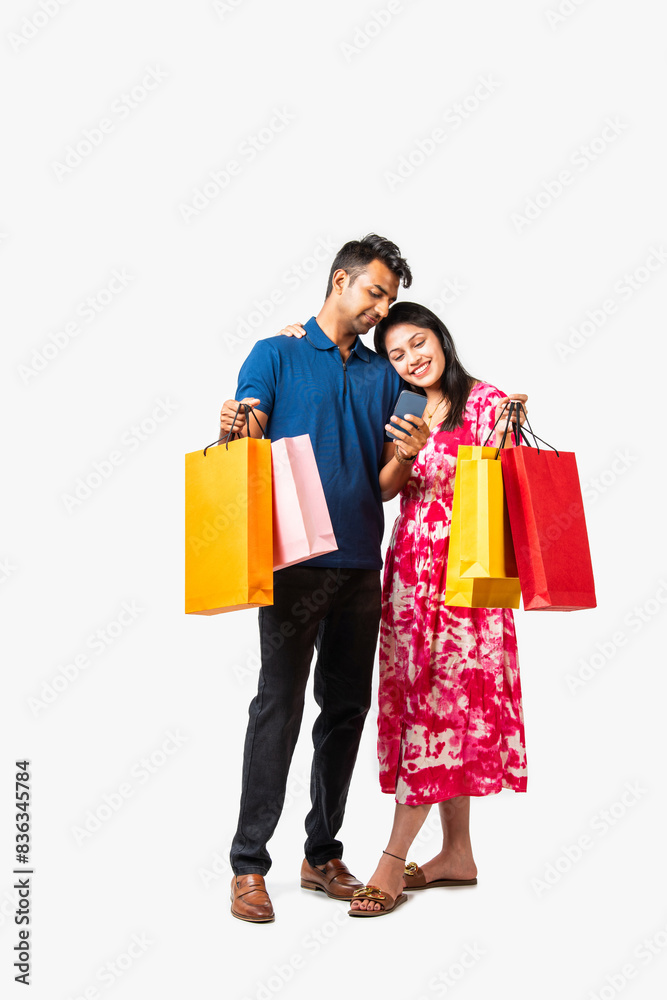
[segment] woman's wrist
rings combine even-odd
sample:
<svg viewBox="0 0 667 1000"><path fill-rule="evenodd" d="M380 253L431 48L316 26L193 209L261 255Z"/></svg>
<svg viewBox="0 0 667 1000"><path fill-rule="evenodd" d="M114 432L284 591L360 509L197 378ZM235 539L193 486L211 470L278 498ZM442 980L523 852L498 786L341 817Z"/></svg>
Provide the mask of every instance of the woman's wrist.
<svg viewBox="0 0 667 1000"><path fill-rule="evenodd" d="M395 448L395 458L398 463L403 466L412 465L418 456L416 455L410 457L400 456L398 446L396 443Z"/></svg>

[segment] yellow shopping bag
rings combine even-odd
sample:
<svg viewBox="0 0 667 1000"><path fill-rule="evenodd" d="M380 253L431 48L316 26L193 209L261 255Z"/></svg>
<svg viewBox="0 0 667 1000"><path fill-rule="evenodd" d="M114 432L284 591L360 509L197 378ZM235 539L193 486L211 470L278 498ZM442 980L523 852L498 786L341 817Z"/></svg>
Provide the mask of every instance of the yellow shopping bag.
<svg viewBox="0 0 667 1000"><path fill-rule="evenodd" d="M460 577L465 578L493 578L518 577L503 482L501 461L495 459L497 449L480 449L492 453L490 457L478 456L461 460L459 468L461 479L461 495L464 499L463 517L460 522L461 539L460 552Z"/></svg>
<svg viewBox="0 0 667 1000"><path fill-rule="evenodd" d="M271 445L270 440L246 437L185 455L185 613L210 615L245 608L269 605L273 603L273 567Z"/></svg>
<svg viewBox="0 0 667 1000"><path fill-rule="evenodd" d="M459 446L457 458L446 583L445 604L452 606L497 608L518 608L520 603L520 586L516 566L503 487L501 464L496 458L497 449L477 446Z"/></svg>

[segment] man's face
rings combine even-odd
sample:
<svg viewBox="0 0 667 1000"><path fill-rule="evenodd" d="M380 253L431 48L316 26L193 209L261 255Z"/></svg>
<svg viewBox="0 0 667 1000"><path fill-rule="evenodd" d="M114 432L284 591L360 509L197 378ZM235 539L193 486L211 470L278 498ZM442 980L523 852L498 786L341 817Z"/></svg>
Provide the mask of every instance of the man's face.
<svg viewBox="0 0 667 1000"><path fill-rule="evenodd" d="M336 275L340 274L344 275L338 286L341 290L336 300L352 332L361 335L368 333L386 314L396 298L399 286L399 279L385 264L376 259L350 283L350 277L344 272L336 272L333 282L336 286Z"/></svg>

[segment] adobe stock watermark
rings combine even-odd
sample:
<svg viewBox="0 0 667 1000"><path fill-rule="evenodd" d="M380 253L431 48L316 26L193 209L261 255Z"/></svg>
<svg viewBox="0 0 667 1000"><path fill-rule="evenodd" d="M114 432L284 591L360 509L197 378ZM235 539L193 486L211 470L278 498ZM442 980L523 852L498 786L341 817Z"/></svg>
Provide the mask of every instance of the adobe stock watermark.
<svg viewBox="0 0 667 1000"><path fill-rule="evenodd" d="M74 308L74 318L64 324L57 330L49 334L46 342L40 346L31 349L31 359L17 368L18 373L25 385L46 369L71 343L79 334L109 308L112 304L135 279L134 275L130 274L126 268L112 269L110 277L94 293L83 298Z"/></svg>
<svg viewBox="0 0 667 1000"><path fill-rule="evenodd" d="M562 167L554 177L542 181L538 192L533 196L526 199L522 210L513 212L509 217L516 231L519 235L538 219L594 164L598 162L624 132L628 129L629 125L621 121L618 116L606 118L598 134L579 146L570 155L567 160L568 166Z"/></svg>
<svg viewBox="0 0 667 1000"><path fill-rule="evenodd" d="M140 80L128 90L122 92L112 103L106 115L91 126L83 129L78 139L67 145L61 159L52 161L51 168L59 182L73 173L97 149L101 147L111 133L116 132L118 125L127 120L168 77L167 73L158 66L147 66Z"/></svg>
<svg viewBox="0 0 667 1000"><path fill-rule="evenodd" d="M84 504L106 482L110 479L118 468L126 463L127 459L134 455L144 443L151 439L160 426L178 409L180 404L175 403L168 398L157 398L148 414L122 432L118 446L110 451L106 456L96 460L89 471L78 476L70 492L60 494L66 511L70 515Z"/></svg>
<svg viewBox="0 0 667 1000"><path fill-rule="evenodd" d="M274 650L278 650L285 644L285 639L293 637L297 631L294 624L294 619L302 625L309 622L351 576L341 570L335 570L329 567L325 574L325 578L321 586L313 591L310 595L304 596L290 608L291 618L283 621L278 629L272 633L268 633L264 628L262 634L262 642L267 642Z"/></svg>
<svg viewBox="0 0 667 1000"><path fill-rule="evenodd" d="M119 611L115 613L113 618L89 634L84 641L83 649L41 684L38 693L27 697L27 706L36 718L63 695L95 661L94 658L104 655L134 624L144 611L135 600L122 602Z"/></svg>
<svg viewBox="0 0 667 1000"><path fill-rule="evenodd" d="M229 14L234 12L246 3L246 0L213 0L212 6L218 17L218 18L223 19Z"/></svg>
<svg viewBox="0 0 667 1000"><path fill-rule="evenodd" d="M478 965L486 953L486 949L476 942L465 945L456 961L450 964L447 968L440 970L428 980L428 994L422 993L417 1000L430 1000L434 996L440 997L448 995L467 975L474 967Z"/></svg>
<svg viewBox="0 0 667 1000"><path fill-rule="evenodd" d="M653 962L655 958L663 956L667 948L667 923L655 930L649 937L644 937L633 949L631 958L626 961L614 972L606 975L603 984L587 994L586 1000L614 1000L631 983L639 977L643 970Z"/></svg>
<svg viewBox="0 0 667 1000"><path fill-rule="evenodd" d="M442 827L438 808L431 808L427 817L413 841L410 847L408 861L413 860L417 857L420 850L430 844L435 836L442 839Z"/></svg>
<svg viewBox="0 0 667 1000"><path fill-rule="evenodd" d="M438 315L440 315L460 297L470 287L457 278L447 278L444 282L436 297L430 300L428 304L429 309Z"/></svg>
<svg viewBox="0 0 667 1000"><path fill-rule="evenodd" d="M15 913L17 908L19 899L18 890L14 885L6 890L0 902L0 930L4 927L5 923L10 923L13 927Z"/></svg>
<svg viewBox="0 0 667 1000"><path fill-rule="evenodd" d="M556 29L565 22L585 4L589 0L561 0L558 4L544 12L547 22L552 29Z"/></svg>
<svg viewBox="0 0 667 1000"><path fill-rule="evenodd" d="M547 863L540 877L532 877L530 884L537 896L541 897L559 884L566 875L617 826L649 791L637 780L625 784L623 792L606 808L598 810L588 823L589 832L582 833L573 844L561 845L560 853L554 860Z"/></svg>
<svg viewBox="0 0 667 1000"><path fill-rule="evenodd" d="M339 49L348 64L352 62L354 58L364 52L395 20L396 16L406 10L406 4L411 0L388 0L385 6L379 9L373 9L364 22L356 25L349 41L339 42Z"/></svg>
<svg viewBox="0 0 667 1000"><path fill-rule="evenodd" d="M128 942L121 951L99 966L95 974L95 982L82 989L68 995L67 1000L99 1000L103 996L100 987L108 990L127 974L136 963L145 956L149 949L155 942L149 938L148 932L132 933Z"/></svg>
<svg viewBox="0 0 667 1000"><path fill-rule="evenodd" d="M231 869L228 857L231 843L224 848L224 854L219 851L215 851L206 865L198 868L197 875L203 887L207 890L221 879L230 877ZM281 813L282 817L289 811L295 802L305 800L309 802L310 780L310 773L299 772L289 776L286 788L286 793ZM267 815L272 811L272 807L266 806L265 810Z"/></svg>
<svg viewBox="0 0 667 1000"><path fill-rule="evenodd" d="M246 530L247 526L247 499L250 494L258 496L271 489L271 474L258 473L252 474L247 488L242 489L233 499L226 503L218 503L215 515L201 522L198 532L186 536L186 547L195 556L219 540L222 534L239 529Z"/></svg>
<svg viewBox="0 0 667 1000"><path fill-rule="evenodd" d="M274 963L268 973L261 979L257 979L248 992L240 1000L270 1000L290 984L296 975L307 967L310 960L320 954L338 934L343 927L349 930L351 922L347 914L347 908L337 908L326 921L319 926L310 930L302 939L298 949L282 962Z"/></svg>
<svg viewBox="0 0 667 1000"><path fill-rule="evenodd" d="M216 513L202 522L197 533L186 535L186 546L195 556L212 544L219 541L221 534L240 528L245 531L247 527L247 501L248 495L260 496L267 491L272 491L272 477L283 470L285 465L289 465L289 457L286 452L279 459L272 453L270 471L263 470L251 474L246 486L226 503L218 503ZM224 434L219 440L216 446L226 448Z"/></svg>
<svg viewBox="0 0 667 1000"><path fill-rule="evenodd" d="M611 292L603 301L593 308L587 310L583 319L569 327L569 338L559 341L554 346L561 361L567 361L591 340L639 291L647 285L667 261L667 252L662 246L652 247L640 263L624 273L613 285Z"/></svg>
<svg viewBox="0 0 667 1000"><path fill-rule="evenodd" d="M280 283L264 296L253 300L251 308L233 321L233 331L222 333L223 344L232 352L252 338L256 337L258 332L276 309L287 301L286 289L293 293L306 281L321 268L323 264L327 265L338 248L338 243L331 235L319 237L315 243L301 259L284 270L281 276Z"/></svg>
<svg viewBox="0 0 667 1000"><path fill-rule="evenodd" d="M8 41L15 53L22 51L60 12L63 7L69 4L70 0L40 0L39 4L33 9L32 13L23 17L19 26L7 34Z"/></svg>
<svg viewBox="0 0 667 1000"><path fill-rule="evenodd" d="M17 572L17 566L12 563L9 557L0 558L0 585L5 583Z"/></svg>
<svg viewBox="0 0 667 1000"><path fill-rule="evenodd" d="M486 74L479 77L473 90L460 100L446 108L439 118L439 123L427 135L417 140L409 152L400 156L391 170L385 170L383 175L391 193L413 176L415 172L440 149L442 145L479 111L482 106L500 89L501 83L491 74Z"/></svg>
<svg viewBox="0 0 667 1000"><path fill-rule="evenodd" d="M417 860L420 850L430 844L436 837L442 844L443 834L441 808L432 806L427 817L413 841L410 848L408 860ZM445 819L448 823L461 808L465 808L465 803L461 797L456 797L440 804L445 812ZM369 713L369 718L373 712L376 717L378 713L375 704Z"/></svg>
<svg viewBox="0 0 667 1000"><path fill-rule="evenodd" d="M626 613L622 620L623 627L617 629L607 638L597 642L594 651L585 658L580 656L576 671L566 674L565 681L570 694L576 695L604 670L604 669L629 642L649 624L664 612L667 602L667 580L662 578L654 594L641 604L637 604Z"/></svg>
<svg viewBox="0 0 667 1000"><path fill-rule="evenodd" d="M250 678L257 679L259 670L261 665L261 659L258 651L252 650L246 656L243 664L235 663L232 668L233 673L240 685L243 684Z"/></svg>
<svg viewBox="0 0 667 1000"><path fill-rule="evenodd" d="M256 158L266 151L275 141L296 119L296 115L284 107L274 107L271 116L263 127L247 136L240 144L235 155L219 167L209 171L207 178L192 190L189 201L183 201L177 206L182 219L187 226L204 211L225 191L229 188L233 180L241 175Z"/></svg>
<svg viewBox="0 0 667 1000"><path fill-rule="evenodd" d="M149 754L136 761L130 769L128 779L122 782L110 792L105 792L100 802L92 808L87 810L81 824L70 826L70 832L78 847L90 839L110 821L136 793L141 788L145 786L189 741L189 736L169 730L160 745Z"/></svg>
<svg viewBox="0 0 667 1000"><path fill-rule="evenodd" d="M313 591L311 595L305 596L291 607L291 618L282 622L275 632L263 635L263 640L277 650L283 646L286 638L290 638L296 635L296 629L293 623L295 619L302 625L307 624L332 595L338 591L345 581L349 579L349 575L341 571L339 579L336 570L328 568L322 586ZM234 675L240 684L244 684L250 678L257 679L261 663L261 656L254 649L248 652L243 663L235 663L232 668Z"/></svg>
<svg viewBox="0 0 667 1000"><path fill-rule="evenodd" d="M639 457L626 448L618 448L615 453L612 460L606 468L596 476L581 483L583 499L590 504L594 504L612 488L613 488L621 477L639 461Z"/></svg>

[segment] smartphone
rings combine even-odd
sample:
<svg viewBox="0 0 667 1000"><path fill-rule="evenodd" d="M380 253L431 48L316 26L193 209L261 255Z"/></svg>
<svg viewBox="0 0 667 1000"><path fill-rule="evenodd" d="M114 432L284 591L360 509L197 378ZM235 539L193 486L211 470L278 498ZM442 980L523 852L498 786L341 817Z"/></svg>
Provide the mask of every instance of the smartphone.
<svg viewBox="0 0 667 1000"><path fill-rule="evenodd" d="M394 415L404 419L408 413L414 416L422 417L425 410L427 401L426 396L405 390L401 392L394 411ZM394 440L400 440L391 432L387 431L387 436Z"/></svg>

